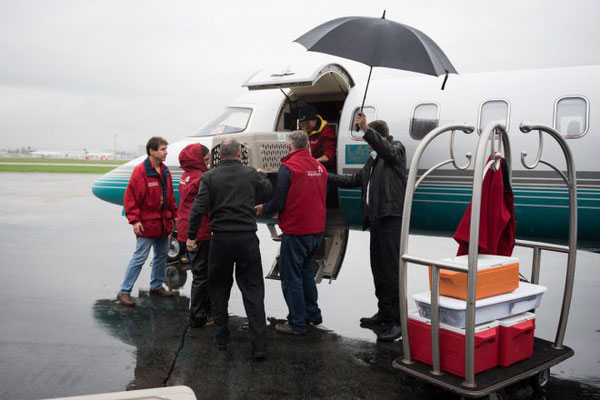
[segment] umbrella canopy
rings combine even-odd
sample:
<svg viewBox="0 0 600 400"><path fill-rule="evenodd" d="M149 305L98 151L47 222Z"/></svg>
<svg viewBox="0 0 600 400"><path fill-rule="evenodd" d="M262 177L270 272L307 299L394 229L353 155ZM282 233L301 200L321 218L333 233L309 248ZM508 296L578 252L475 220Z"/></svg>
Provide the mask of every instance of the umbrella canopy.
<svg viewBox="0 0 600 400"><path fill-rule="evenodd" d="M426 35L417 29L384 18L362 17L343 17L324 23L294 40L311 51L338 56L365 64L371 67L385 67L437 76L457 72L446 56L436 43Z"/></svg>

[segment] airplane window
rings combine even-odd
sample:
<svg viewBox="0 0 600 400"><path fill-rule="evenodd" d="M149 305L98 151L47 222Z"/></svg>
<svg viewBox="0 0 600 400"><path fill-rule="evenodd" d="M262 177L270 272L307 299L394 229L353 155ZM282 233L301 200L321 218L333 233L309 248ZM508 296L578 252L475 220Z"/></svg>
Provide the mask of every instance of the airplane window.
<svg viewBox="0 0 600 400"><path fill-rule="evenodd" d="M480 107L478 118L478 131L480 135L488 124L493 121L503 121L507 132L509 128L509 124L510 104L505 100L490 100L483 103Z"/></svg>
<svg viewBox="0 0 600 400"><path fill-rule="evenodd" d="M354 123L356 116L360 111L360 107L357 107L354 111L352 115L350 130L350 134L352 139L357 140L362 140L363 133L362 131L358 132L357 131ZM375 107L369 106L365 106L367 107L363 107L363 112L366 116L368 121L370 122L376 119L376 112Z"/></svg>
<svg viewBox="0 0 600 400"><path fill-rule="evenodd" d="M558 99L555 104L554 121L554 128L567 138L577 138L583 136L587 132L588 128L589 104L586 98L578 96L569 96Z"/></svg>
<svg viewBox="0 0 600 400"><path fill-rule="evenodd" d="M439 106L434 103L424 103L414 106L409 131L411 137L416 140L421 140L432 130L438 127L439 123Z"/></svg>
<svg viewBox="0 0 600 400"><path fill-rule="evenodd" d="M215 118L197 132L194 136L209 136L221 134L241 132L245 130L248 124L252 112L252 108L231 107L227 107Z"/></svg>

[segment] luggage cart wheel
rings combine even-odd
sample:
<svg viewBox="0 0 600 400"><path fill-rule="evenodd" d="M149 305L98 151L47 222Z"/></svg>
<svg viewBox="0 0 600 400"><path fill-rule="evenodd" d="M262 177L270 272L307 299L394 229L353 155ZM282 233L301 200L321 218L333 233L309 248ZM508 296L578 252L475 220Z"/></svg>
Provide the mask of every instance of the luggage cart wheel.
<svg viewBox="0 0 600 400"><path fill-rule="evenodd" d="M173 261L178 260L183 254L185 250L183 245L182 247L181 245L177 239L177 238L176 234L172 234L169 238L169 246L167 256L167 260L169 261Z"/></svg>
<svg viewBox="0 0 600 400"><path fill-rule="evenodd" d="M170 290L178 289L184 286L187 279L187 271L179 266L173 265L168 265L165 270L165 282L167 286Z"/></svg>
<svg viewBox="0 0 600 400"><path fill-rule="evenodd" d="M548 368L538 373L529 379L531 379L531 384L535 392L544 391L550 379L550 369Z"/></svg>

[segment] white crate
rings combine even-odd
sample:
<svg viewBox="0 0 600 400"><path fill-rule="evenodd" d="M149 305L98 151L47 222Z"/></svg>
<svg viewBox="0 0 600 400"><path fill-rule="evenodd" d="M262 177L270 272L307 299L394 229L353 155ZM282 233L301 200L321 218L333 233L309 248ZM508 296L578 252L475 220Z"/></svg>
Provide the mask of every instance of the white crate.
<svg viewBox="0 0 600 400"><path fill-rule="evenodd" d="M523 282L519 282L519 288L510 293L483 299L476 301L475 325L478 325L486 322L495 320L522 313L539 307L543 293L546 291L546 287ZM440 296L439 300L440 308L440 322L446 324L462 328L466 327L466 301L444 296ZM431 319L430 302L431 295L430 292L414 294L413 298L417 304L420 316Z"/></svg>

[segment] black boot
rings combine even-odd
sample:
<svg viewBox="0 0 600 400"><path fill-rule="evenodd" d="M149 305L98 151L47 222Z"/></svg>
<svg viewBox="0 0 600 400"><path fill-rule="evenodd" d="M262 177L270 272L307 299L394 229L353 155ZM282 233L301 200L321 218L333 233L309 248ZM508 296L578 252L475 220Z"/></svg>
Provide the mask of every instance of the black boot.
<svg viewBox="0 0 600 400"><path fill-rule="evenodd" d="M382 316L379 312L370 317L364 317L360 319L360 324L363 325L378 325L388 323L390 322L389 318Z"/></svg>
<svg viewBox="0 0 600 400"><path fill-rule="evenodd" d="M400 325L391 325L388 330L381 334L377 336L377 341L382 342L391 342L402 337L402 329Z"/></svg>

